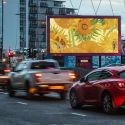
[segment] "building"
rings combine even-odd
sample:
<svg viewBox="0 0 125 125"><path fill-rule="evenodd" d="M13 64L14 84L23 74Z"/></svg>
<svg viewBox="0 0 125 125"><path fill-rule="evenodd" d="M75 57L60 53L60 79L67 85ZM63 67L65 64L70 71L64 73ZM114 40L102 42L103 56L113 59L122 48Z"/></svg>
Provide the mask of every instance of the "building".
<svg viewBox="0 0 125 125"><path fill-rule="evenodd" d="M27 47L28 48L41 50L45 50L47 48L46 35L46 16L49 15L75 15L75 9L73 8L66 8L64 5L65 1L59 0L20 0L20 48L23 49ZM117 63L121 63L121 56L98 56L100 55L94 56L65 56L60 55L56 56L53 56L54 59L58 60L61 66L69 67L73 67L78 66L76 67L91 68L96 68L110 64L110 62Z"/></svg>
<svg viewBox="0 0 125 125"><path fill-rule="evenodd" d="M75 14L75 9L71 8L67 8L64 6L64 2L66 1L54 0L20 0L20 47L21 49L26 47L34 49L36 49L36 48L40 50L42 49L46 49L46 15L60 15ZM26 46L26 41L28 41L28 43ZM28 39L26 35L26 34L28 34Z"/></svg>
<svg viewBox="0 0 125 125"><path fill-rule="evenodd" d="M27 3L26 5L26 0L20 0L20 14L19 12L20 20L20 45L19 45L21 50L25 48L26 46L26 10L27 6L26 8Z"/></svg>

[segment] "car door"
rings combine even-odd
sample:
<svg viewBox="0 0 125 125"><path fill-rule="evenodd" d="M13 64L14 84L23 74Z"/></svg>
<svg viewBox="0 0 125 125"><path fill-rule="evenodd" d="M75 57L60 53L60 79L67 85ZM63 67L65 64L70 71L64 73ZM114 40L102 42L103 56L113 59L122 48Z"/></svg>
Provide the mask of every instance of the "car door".
<svg viewBox="0 0 125 125"><path fill-rule="evenodd" d="M101 71L96 71L94 72L93 72L87 76L85 80L85 85L84 83L83 88L84 94L85 102L90 103L96 103L97 101L97 97L98 93L97 88L98 90L98 85L95 83L98 83L101 73Z"/></svg>
<svg viewBox="0 0 125 125"><path fill-rule="evenodd" d="M19 80L18 84L19 82L19 87L23 89L24 87L25 89L25 78L24 78L27 72L28 67L28 63L24 62L21 66L21 70L18 75L17 78Z"/></svg>
<svg viewBox="0 0 125 125"><path fill-rule="evenodd" d="M24 65L25 67L24 63L19 63L21 64L18 64L16 68L14 73L13 73L11 77L12 77L12 83L15 88L20 88L18 89L22 88L22 74L24 71Z"/></svg>

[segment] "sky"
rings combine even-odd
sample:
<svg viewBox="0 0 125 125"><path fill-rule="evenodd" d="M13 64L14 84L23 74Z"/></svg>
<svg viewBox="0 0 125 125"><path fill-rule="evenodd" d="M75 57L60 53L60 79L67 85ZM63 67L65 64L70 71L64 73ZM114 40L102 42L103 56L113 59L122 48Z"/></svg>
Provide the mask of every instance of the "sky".
<svg viewBox="0 0 125 125"><path fill-rule="evenodd" d="M112 16L114 15L121 16L121 27L122 35L124 35L125 33L125 0L86 0L82 0L82 3L81 0L64 0L66 1L65 4L66 7L73 7L79 10L75 11L80 15L95 15L95 11L96 11L96 15L107 15ZM19 16L15 14L19 13L19 3L18 5L19 0L4 0L7 2L4 5L4 42L3 47L6 49L10 49L8 48L14 49L18 49L19 47ZM99 5L100 1L101 1L100 7ZM81 6L80 4L81 1Z"/></svg>
<svg viewBox="0 0 125 125"><path fill-rule="evenodd" d="M3 45L4 49L6 49L13 48L11 49L19 48L19 16L15 15L20 11L18 11L19 9L18 0L4 0L7 2L4 5L4 40Z"/></svg>

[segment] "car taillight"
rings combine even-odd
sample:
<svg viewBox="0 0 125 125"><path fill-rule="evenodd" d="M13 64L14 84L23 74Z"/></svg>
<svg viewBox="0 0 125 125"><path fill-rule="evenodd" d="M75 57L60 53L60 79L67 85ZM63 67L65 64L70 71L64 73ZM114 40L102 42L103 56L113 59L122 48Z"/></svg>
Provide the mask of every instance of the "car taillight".
<svg viewBox="0 0 125 125"><path fill-rule="evenodd" d="M36 73L35 76L36 82L41 82L41 81L42 77L41 79L42 75L41 73Z"/></svg>
<svg viewBox="0 0 125 125"><path fill-rule="evenodd" d="M76 80L76 74L74 72L70 72L69 75L71 79L72 80Z"/></svg>
<svg viewBox="0 0 125 125"><path fill-rule="evenodd" d="M125 83L123 82L119 82L117 83L118 87L123 88L125 88Z"/></svg>
<svg viewBox="0 0 125 125"><path fill-rule="evenodd" d="M9 69L4 69L4 73L8 73L12 70Z"/></svg>

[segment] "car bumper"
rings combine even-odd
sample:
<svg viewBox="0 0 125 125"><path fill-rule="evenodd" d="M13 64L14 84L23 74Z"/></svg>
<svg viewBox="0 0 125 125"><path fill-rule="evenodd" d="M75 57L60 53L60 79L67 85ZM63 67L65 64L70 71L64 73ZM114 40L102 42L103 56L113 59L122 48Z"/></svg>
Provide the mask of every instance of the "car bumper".
<svg viewBox="0 0 125 125"><path fill-rule="evenodd" d="M42 84L38 85L35 87L31 89L35 91L33 92L35 92L38 93L36 92L41 93L45 93L54 92L61 93L59 92L64 92L68 91L72 84Z"/></svg>
<svg viewBox="0 0 125 125"><path fill-rule="evenodd" d="M8 82L9 77L7 76L0 76L0 86L6 86Z"/></svg>
<svg viewBox="0 0 125 125"><path fill-rule="evenodd" d="M122 90L115 92L115 95L114 93L112 94L113 100L113 106L116 108L120 107L124 105L125 105L125 89L123 90Z"/></svg>

